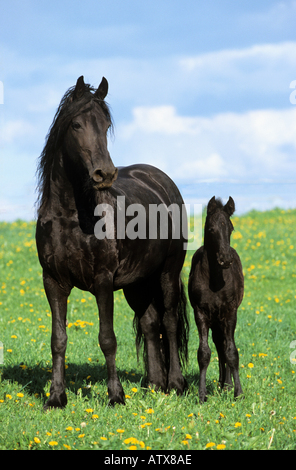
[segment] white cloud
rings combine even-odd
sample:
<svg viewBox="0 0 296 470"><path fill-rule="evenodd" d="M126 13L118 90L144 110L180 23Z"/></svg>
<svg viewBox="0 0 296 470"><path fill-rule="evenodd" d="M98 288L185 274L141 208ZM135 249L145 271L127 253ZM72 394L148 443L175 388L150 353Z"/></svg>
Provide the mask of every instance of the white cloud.
<svg viewBox="0 0 296 470"><path fill-rule="evenodd" d="M160 167L178 181L219 180L251 181L296 179L296 108L290 108L282 110L259 110L243 113L222 113L209 118L180 116L174 107L170 106L162 107L139 107L134 109L132 122L120 126L111 153L116 164L130 164L139 161L150 163ZM120 152L120 162L117 161L117 152Z"/></svg>
<svg viewBox="0 0 296 470"><path fill-rule="evenodd" d="M6 144L10 144L16 141L21 140L33 138L31 137L35 135L35 129L33 125L29 122L21 119L18 119L13 121L9 121L4 124L1 130L1 145Z"/></svg>

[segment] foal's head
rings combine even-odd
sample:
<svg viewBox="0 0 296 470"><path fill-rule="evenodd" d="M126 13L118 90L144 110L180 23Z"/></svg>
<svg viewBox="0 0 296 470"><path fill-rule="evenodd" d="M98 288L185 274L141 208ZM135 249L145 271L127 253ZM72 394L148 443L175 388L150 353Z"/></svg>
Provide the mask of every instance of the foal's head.
<svg viewBox="0 0 296 470"><path fill-rule="evenodd" d="M224 206L220 199L216 199L215 196L209 201L207 208L207 214L205 226L204 243L207 250L212 256L214 255L217 262L224 270L230 267L233 261L233 256L230 249L230 237L233 230L233 226L230 220L231 215L234 213L235 209L234 201L230 196L228 201Z"/></svg>

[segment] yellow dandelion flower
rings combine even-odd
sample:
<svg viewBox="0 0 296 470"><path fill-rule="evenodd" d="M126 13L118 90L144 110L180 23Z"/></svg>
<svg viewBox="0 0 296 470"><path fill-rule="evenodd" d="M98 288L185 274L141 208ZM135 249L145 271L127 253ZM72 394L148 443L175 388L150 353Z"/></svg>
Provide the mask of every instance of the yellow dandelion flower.
<svg viewBox="0 0 296 470"><path fill-rule="evenodd" d="M239 422L236 422L235 424L235 428L241 427L243 425Z"/></svg>
<svg viewBox="0 0 296 470"><path fill-rule="evenodd" d="M50 441L48 444L51 446L57 446L58 444L58 442L54 441Z"/></svg>
<svg viewBox="0 0 296 470"><path fill-rule="evenodd" d="M94 410L90 408L85 410L87 413L92 413Z"/></svg>
<svg viewBox="0 0 296 470"><path fill-rule="evenodd" d="M151 408L149 408L146 410L144 411L147 412L149 414L153 414L154 412L155 411Z"/></svg>
<svg viewBox="0 0 296 470"><path fill-rule="evenodd" d="M218 445L217 446L217 450L222 450L226 448L226 445L224 444L220 444Z"/></svg>
<svg viewBox="0 0 296 470"><path fill-rule="evenodd" d="M63 445L67 450L71 450L71 447L69 445L63 444Z"/></svg>
<svg viewBox="0 0 296 470"><path fill-rule="evenodd" d="M73 429L74 428L70 426L65 429L68 431L72 431Z"/></svg>
<svg viewBox="0 0 296 470"><path fill-rule="evenodd" d="M34 436L34 441L37 445L38 444L41 442L39 438L35 437Z"/></svg>
<svg viewBox="0 0 296 470"><path fill-rule="evenodd" d="M134 393L137 393L138 391L139 390L135 387L130 390Z"/></svg>
<svg viewBox="0 0 296 470"><path fill-rule="evenodd" d="M78 435L78 438L82 438L85 437L85 434L82 434Z"/></svg>
<svg viewBox="0 0 296 470"><path fill-rule="evenodd" d="M254 364L253 363L249 363L248 366L249 368L253 368L254 366Z"/></svg>
<svg viewBox="0 0 296 470"><path fill-rule="evenodd" d="M139 442L136 438L132 437L125 439L123 442L128 445L129 444L138 444Z"/></svg>
<svg viewBox="0 0 296 470"><path fill-rule="evenodd" d="M212 442L210 442L206 444L206 448L210 448L215 446L216 444Z"/></svg>
<svg viewBox="0 0 296 470"><path fill-rule="evenodd" d="M126 432L122 429L117 429L117 433L123 433Z"/></svg>
<svg viewBox="0 0 296 470"><path fill-rule="evenodd" d="M97 419L100 417L96 414L95 413L92 417L93 420Z"/></svg>
<svg viewBox="0 0 296 470"><path fill-rule="evenodd" d="M20 393L17 393L17 397L22 398L24 397L24 394Z"/></svg>

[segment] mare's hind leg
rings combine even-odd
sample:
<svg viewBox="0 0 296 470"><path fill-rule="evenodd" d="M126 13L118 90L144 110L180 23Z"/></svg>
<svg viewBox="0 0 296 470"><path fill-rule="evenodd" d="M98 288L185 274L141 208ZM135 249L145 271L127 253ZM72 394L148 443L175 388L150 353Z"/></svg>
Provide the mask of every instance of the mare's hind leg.
<svg viewBox="0 0 296 470"><path fill-rule="evenodd" d="M117 403L121 404L125 404L124 395L124 391L117 375L115 360L117 347L117 343L113 326L113 310L114 306L113 291L113 277L104 272L104 276L100 276L100 280L96 279L96 285L95 294L99 311L100 330L99 331L99 343L106 360L108 379L108 386L109 404L113 405Z"/></svg>
<svg viewBox="0 0 296 470"><path fill-rule="evenodd" d="M52 368L52 380L50 390L50 396L44 406L45 410L52 408L62 408L66 406L67 402L67 398L65 390L65 354L67 342L66 325L67 301L70 291L63 290L55 280L45 273L43 273L43 279L46 295L51 308L52 316L52 330L51 341L52 359L53 363Z"/></svg>
<svg viewBox="0 0 296 470"><path fill-rule="evenodd" d="M181 286L179 274L172 273L165 270L161 275L161 286L163 298L164 311L163 322L165 329L168 342L169 351L165 352L169 357L168 389L168 391L175 389L178 394L182 394L186 386L186 382L181 372L179 356L177 334L178 336L178 309L181 293Z"/></svg>
<svg viewBox="0 0 296 470"><path fill-rule="evenodd" d="M161 351L160 326L160 315L156 308L153 300L153 296L157 295L157 288L156 281L151 280L144 283L129 286L124 289L124 292L126 299L130 306L134 311L140 326L140 332L144 335L147 354L147 368L148 382L156 388L166 391L167 385L167 374Z"/></svg>
<svg viewBox="0 0 296 470"><path fill-rule="evenodd" d="M200 371L199 390L199 399L202 404L207 398L206 383L206 374L208 366L210 362L211 355L211 351L208 344L208 337L209 327L208 322L206 316L202 311L195 307L194 311L196 324L198 328L199 338L199 345L197 357Z"/></svg>

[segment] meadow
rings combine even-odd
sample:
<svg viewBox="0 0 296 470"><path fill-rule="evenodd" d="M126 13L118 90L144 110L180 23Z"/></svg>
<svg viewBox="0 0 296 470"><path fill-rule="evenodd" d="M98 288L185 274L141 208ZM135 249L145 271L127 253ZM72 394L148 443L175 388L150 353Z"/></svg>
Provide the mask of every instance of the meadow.
<svg viewBox="0 0 296 470"><path fill-rule="evenodd" d="M202 406L198 400L198 384L199 378L197 360L198 337L191 307L190 320L189 364L184 372L188 383L187 393L180 397L173 392L167 395L144 386L142 361L137 362L134 331L132 326L133 312L129 309L121 291L115 293L115 331L118 343L117 366L126 396L126 406L108 407L105 360L98 344L98 315L95 300L89 293L74 289L69 299L68 310L68 343L66 355L66 370L68 405L64 410L43 411L43 405L49 393L51 374L51 353L50 349L51 315L42 284L42 275L37 256L34 237L35 222L0 223L0 337L3 359L0 369L0 449L26 449L179 450L213 450L262 449L279 450L296 448L296 363L294 359L296 355L296 319L295 305L296 299L296 210L284 211L277 209L266 213L253 212L232 219L235 229L232 236L232 246L237 249L243 264L245 280L245 296L238 313L238 322L235 336L240 358L240 376L245 398L234 401L233 392L219 391L217 354L211 339L212 356L207 375L208 401ZM189 252L186 258L183 275L186 285L193 253Z"/></svg>

